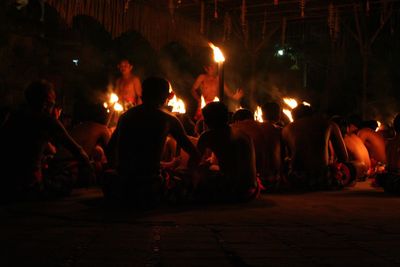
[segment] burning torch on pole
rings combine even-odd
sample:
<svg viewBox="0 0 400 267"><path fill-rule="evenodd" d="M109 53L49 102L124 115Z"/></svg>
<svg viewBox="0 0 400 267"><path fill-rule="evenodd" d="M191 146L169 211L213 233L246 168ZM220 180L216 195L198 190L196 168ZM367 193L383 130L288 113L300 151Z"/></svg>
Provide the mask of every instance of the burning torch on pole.
<svg viewBox="0 0 400 267"><path fill-rule="evenodd" d="M214 61L218 64L218 68L219 88L219 98L222 103L224 99L224 64L225 58L223 54L219 48L214 45L210 42L209 45L213 50L214 57Z"/></svg>

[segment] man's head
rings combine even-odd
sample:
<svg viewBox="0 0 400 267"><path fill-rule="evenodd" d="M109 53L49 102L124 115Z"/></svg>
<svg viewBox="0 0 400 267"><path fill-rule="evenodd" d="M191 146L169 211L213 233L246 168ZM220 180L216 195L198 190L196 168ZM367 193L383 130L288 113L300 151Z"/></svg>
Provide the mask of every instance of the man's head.
<svg viewBox="0 0 400 267"><path fill-rule="evenodd" d="M146 79L145 79L142 85L142 100L144 104L146 104L156 106L160 106L164 105L169 96L169 82L163 78L157 77L150 77Z"/></svg>
<svg viewBox="0 0 400 267"><path fill-rule="evenodd" d="M121 74L123 75L127 75L131 74L132 70L133 70L133 66L131 62L127 59L123 59L119 62L118 67L118 68Z"/></svg>
<svg viewBox="0 0 400 267"><path fill-rule="evenodd" d="M261 107L263 115L263 119L267 121L273 122L275 123L280 121L281 117L281 108L279 104L275 102L267 102L263 104L262 105Z"/></svg>
<svg viewBox="0 0 400 267"><path fill-rule="evenodd" d="M30 108L35 111L48 114L52 114L53 109L56 102L56 94L54 90L53 85L49 82L45 80L41 80L39 81L35 81L28 85L25 91L25 98Z"/></svg>
<svg viewBox="0 0 400 267"><path fill-rule="evenodd" d="M233 122L248 120L254 120L254 117L252 112L248 109L243 109L243 108L238 110L233 114L232 119Z"/></svg>
<svg viewBox="0 0 400 267"><path fill-rule="evenodd" d="M208 75L215 75L217 73L218 69L216 64L212 64L205 66L204 69Z"/></svg>
<svg viewBox="0 0 400 267"><path fill-rule="evenodd" d="M229 115L227 107L221 102L210 102L202 109L202 113L204 118L204 121L208 127L209 129L221 128L227 125L228 125Z"/></svg>
<svg viewBox="0 0 400 267"><path fill-rule="evenodd" d="M301 104L292 110L292 115L294 120L297 120L305 117L309 117L313 115L313 111L311 107Z"/></svg>

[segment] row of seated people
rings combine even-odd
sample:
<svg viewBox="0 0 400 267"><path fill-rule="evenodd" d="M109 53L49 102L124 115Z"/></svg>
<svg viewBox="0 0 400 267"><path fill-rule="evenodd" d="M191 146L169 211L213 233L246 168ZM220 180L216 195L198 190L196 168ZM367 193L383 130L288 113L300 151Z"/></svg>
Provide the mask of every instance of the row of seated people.
<svg viewBox="0 0 400 267"><path fill-rule="evenodd" d="M150 77L143 84L143 105L132 108L122 115L114 132L111 137L96 124L77 125L69 134L55 117L51 116L55 101L55 94L51 84L44 81L32 83L26 90L27 107L11 114L2 124L0 133L3 151L0 163L5 178L2 188L2 197L11 197L39 190L53 190L71 181L65 175L61 182L56 179L46 179L42 163L45 150L49 142L62 145L88 170L85 175L89 177L92 169L89 154L99 162L104 164L104 156L97 145L101 144L107 149L108 169L102 182L104 195L111 200L148 204L157 202L165 196L184 197L188 196L201 201L246 201L254 198L262 188L273 190L291 187L310 190L340 188L353 184L356 179L363 179L377 169L371 162L380 162L376 166L386 166L391 175L380 176L379 183L386 188L397 188L395 176L398 165L397 137L389 141L389 148L386 154L384 140L371 129L354 129L356 123L349 123L339 118L332 120L313 113L310 108L301 105L293 111L295 121L282 128L276 122L281 110L277 105L264 105L265 122L261 124L254 121L250 111L240 110L234 114L232 124L229 120L229 112L222 102L209 103L203 110L205 130L198 132L200 137L188 137L180 119L163 109L169 94L169 84L165 79ZM168 139L177 143L168 156L165 152ZM102 133L95 136L88 133Z"/></svg>

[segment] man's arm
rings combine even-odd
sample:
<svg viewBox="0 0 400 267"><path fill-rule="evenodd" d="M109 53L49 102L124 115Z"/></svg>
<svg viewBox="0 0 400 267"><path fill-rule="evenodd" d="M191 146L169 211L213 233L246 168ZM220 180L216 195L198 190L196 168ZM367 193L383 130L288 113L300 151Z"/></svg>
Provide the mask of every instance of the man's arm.
<svg viewBox="0 0 400 267"><path fill-rule="evenodd" d="M180 121L175 117L171 116L171 133L172 137L176 140L178 145L180 146L189 154L190 158L189 162L192 167L197 166L198 163L200 159L200 155L197 149L196 148L187 136L183 127Z"/></svg>
<svg viewBox="0 0 400 267"><path fill-rule="evenodd" d="M335 154L336 155L339 162L347 162L348 160L348 155L346 147L341 133L339 128L337 124L331 121L330 126L331 133L330 138L330 140L332 144Z"/></svg>
<svg viewBox="0 0 400 267"><path fill-rule="evenodd" d="M56 141L60 143L74 155L77 159L83 163L90 165L90 161L88 156L87 154L79 144L75 142L75 141L68 133L62 124L57 120L52 118L51 122L52 126L51 129L52 129L51 133Z"/></svg>
<svg viewBox="0 0 400 267"><path fill-rule="evenodd" d="M142 104L142 90L141 83L139 79L140 78L135 77L133 81L134 85L135 92L136 96L135 95L136 99L136 103L137 105Z"/></svg>
<svg viewBox="0 0 400 267"><path fill-rule="evenodd" d="M201 101L201 98L199 97L198 90L199 90L201 85L204 80L204 74L202 74L198 76L195 82L192 87L191 92L193 97L199 102Z"/></svg>
<svg viewBox="0 0 400 267"><path fill-rule="evenodd" d="M244 93L242 89L237 89L235 93L232 93L232 92L229 87L225 84L224 85L224 92L228 97L233 99L237 101L238 101L243 97Z"/></svg>

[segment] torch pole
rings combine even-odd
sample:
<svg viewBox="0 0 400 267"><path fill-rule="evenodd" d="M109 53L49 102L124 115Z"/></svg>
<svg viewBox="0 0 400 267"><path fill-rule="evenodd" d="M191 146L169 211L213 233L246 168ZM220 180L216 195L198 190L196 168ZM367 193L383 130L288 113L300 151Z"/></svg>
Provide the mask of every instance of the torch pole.
<svg viewBox="0 0 400 267"><path fill-rule="evenodd" d="M219 84L219 88L220 102L224 102L224 62L219 62L218 65Z"/></svg>

